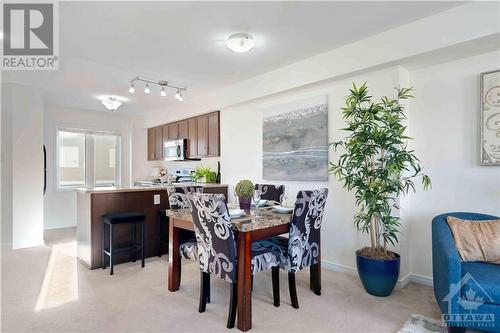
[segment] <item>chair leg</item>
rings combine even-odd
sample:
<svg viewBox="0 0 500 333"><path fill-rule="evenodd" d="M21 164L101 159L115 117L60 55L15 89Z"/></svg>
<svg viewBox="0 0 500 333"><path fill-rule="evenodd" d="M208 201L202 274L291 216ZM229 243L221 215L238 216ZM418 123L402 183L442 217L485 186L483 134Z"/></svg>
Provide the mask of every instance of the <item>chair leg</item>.
<svg viewBox="0 0 500 333"><path fill-rule="evenodd" d="M159 224L158 241L158 257L161 257L162 255L161 251L162 249L162 216L160 216L159 220Z"/></svg>
<svg viewBox="0 0 500 333"><path fill-rule="evenodd" d="M296 288L295 273L293 272L289 272L288 274L289 290L292 306L293 308L298 309L299 307L298 301Z"/></svg>
<svg viewBox="0 0 500 333"><path fill-rule="evenodd" d="M134 248L136 245L136 222L132 222L132 241ZM134 250L132 254L133 254L132 261L132 262L136 262L137 253L137 249Z"/></svg>
<svg viewBox="0 0 500 333"><path fill-rule="evenodd" d="M273 290L274 306L279 308L280 304L280 296L279 277L279 267L272 267L272 282Z"/></svg>
<svg viewBox="0 0 500 333"><path fill-rule="evenodd" d="M104 251L105 247L106 225L104 222L103 227L102 244L102 258L101 256L102 264L102 269L104 269L106 268L105 259L105 255Z"/></svg>
<svg viewBox="0 0 500 333"><path fill-rule="evenodd" d="M211 289L210 274L207 274L206 292L206 302L209 303L210 303L211 297Z"/></svg>
<svg viewBox="0 0 500 333"><path fill-rule="evenodd" d="M144 221L141 221L141 262L141 267L145 267L144 249Z"/></svg>
<svg viewBox="0 0 500 333"><path fill-rule="evenodd" d="M251 291L253 291L254 281L254 276L252 273L251 280Z"/></svg>
<svg viewBox="0 0 500 333"><path fill-rule="evenodd" d="M114 271L113 273L113 226L111 223L109 226L109 245L110 243L109 250L109 255L110 271L110 275L113 275Z"/></svg>
<svg viewBox="0 0 500 333"><path fill-rule="evenodd" d="M310 278L311 288L316 295L320 296L321 294L321 280L319 270L319 263L317 263L310 266Z"/></svg>
<svg viewBox="0 0 500 333"><path fill-rule="evenodd" d="M199 312L201 313L205 312L206 308L207 294L207 282L207 277L205 276L209 276L209 274L202 271L200 271L200 287L199 306Z"/></svg>
<svg viewBox="0 0 500 333"><path fill-rule="evenodd" d="M232 282L230 288L230 300L228 317L227 328L234 328L235 324L237 307L237 282Z"/></svg>

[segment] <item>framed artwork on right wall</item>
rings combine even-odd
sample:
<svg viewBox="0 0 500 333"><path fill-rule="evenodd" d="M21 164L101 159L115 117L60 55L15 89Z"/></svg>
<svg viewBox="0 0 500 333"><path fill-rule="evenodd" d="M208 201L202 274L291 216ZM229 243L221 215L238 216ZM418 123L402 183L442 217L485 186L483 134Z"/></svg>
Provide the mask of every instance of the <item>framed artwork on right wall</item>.
<svg viewBox="0 0 500 333"><path fill-rule="evenodd" d="M500 70L493 71L487 72L480 74L480 83L481 89L480 93L481 99L480 107L481 117L481 162L480 160L481 165L500 165Z"/></svg>

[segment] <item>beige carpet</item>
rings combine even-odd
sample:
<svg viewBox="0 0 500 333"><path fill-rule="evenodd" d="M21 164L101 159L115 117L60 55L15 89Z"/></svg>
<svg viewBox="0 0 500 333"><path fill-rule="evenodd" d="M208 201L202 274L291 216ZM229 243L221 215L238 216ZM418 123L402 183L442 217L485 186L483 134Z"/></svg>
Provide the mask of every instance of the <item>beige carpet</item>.
<svg viewBox="0 0 500 333"><path fill-rule="evenodd" d="M115 266L115 276L109 276L109 271L99 269L91 271L76 262L75 256L75 228L51 230L46 233L46 246L15 251L2 251L1 332L229 332L225 327L229 293L229 285L223 281L212 279L212 302L203 314L197 313L199 274L197 263L184 261L181 290L172 294L166 288L167 257L148 259L145 268L141 270L139 262ZM261 273L256 276L253 297L253 332L397 332L412 313L417 313L433 318L439 318L438 308L434 301L432 289L421 285L411 284L387 298L377 298L366 294L356 276L323 270L322 296L315 296L308 288L308 271L298 273L297 285L300 309L296 310L290 306L286 273L281 273L281 307L275 308L272 303L271 273Z"/></svg>

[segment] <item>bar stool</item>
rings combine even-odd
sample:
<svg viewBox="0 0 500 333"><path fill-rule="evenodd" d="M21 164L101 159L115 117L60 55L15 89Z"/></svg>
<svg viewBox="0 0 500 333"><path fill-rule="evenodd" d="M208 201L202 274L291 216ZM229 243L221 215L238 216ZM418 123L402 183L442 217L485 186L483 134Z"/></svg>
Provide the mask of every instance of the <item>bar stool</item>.
<svg viewBox="0 0 500 333"><path fill-rule="evenodd" d="M102 216L103 220L102 251L102 268L106 269L105 260L105 255L109 255L110 275L113 275L113 258L114 254L124 252L129 252L133 254L133 262L137 261L136 260L137 251L141 251L142 268L145 266L144 255L144 226L145 214L134 212L124 212L122 213L116 213L106 214ZM128 246L115 247L113 236L114 233L113 228L114 225L122 224L126 224L131 222L132 226L131 231L132 244ZM140 223L141 235L140 244L137 244L136 239L136 223ZM109 248L105 248L106 228L106 224L108 227Z"/></svg>

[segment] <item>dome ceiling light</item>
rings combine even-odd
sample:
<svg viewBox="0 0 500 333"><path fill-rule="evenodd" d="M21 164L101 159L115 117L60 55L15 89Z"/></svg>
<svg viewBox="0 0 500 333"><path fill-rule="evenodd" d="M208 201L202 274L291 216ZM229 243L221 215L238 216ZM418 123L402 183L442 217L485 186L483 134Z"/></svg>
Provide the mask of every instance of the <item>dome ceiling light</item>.
<svg viewBox="0 0 500 333"><path fill-rule="evenodd" d="M225 41L226 46L232 51L238 53L244 53L249 51L254 48L255 44L255 40L251 35L244 33L235 33L228 36Z"/></svg>

